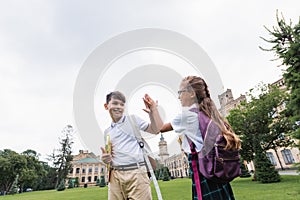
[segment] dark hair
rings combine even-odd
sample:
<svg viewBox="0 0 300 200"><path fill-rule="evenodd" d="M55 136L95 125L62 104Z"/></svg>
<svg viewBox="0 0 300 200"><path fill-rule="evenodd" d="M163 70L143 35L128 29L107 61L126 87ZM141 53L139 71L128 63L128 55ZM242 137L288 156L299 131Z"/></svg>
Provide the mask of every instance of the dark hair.
<svg viewBox="0 0 300 200"><path fill-rule="evenodd" d="M124 103L126 103L126 99L124 95L120 92L118 91L113 91L115 92L110 92L110 93L106 95L106 103L108 104L112 98L120 100Z"/></svg>

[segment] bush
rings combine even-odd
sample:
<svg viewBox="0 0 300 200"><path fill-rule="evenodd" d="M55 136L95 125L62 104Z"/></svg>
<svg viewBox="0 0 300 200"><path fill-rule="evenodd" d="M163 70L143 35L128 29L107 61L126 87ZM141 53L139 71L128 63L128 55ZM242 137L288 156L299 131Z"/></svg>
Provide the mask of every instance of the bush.
<svg viewBox="0 0 300 200"><path fill-rule="evenodd" d="M101 187L105 187L106 186L105 179L104 175L101 175L100 178L99 186Z"/></svg>
<svg viewBox="0 0 300 200"><path fill-rule="evenodd" d="M57 188L57 191L61 191L65 190L65 180L61 180L61 181Z"/></svg>

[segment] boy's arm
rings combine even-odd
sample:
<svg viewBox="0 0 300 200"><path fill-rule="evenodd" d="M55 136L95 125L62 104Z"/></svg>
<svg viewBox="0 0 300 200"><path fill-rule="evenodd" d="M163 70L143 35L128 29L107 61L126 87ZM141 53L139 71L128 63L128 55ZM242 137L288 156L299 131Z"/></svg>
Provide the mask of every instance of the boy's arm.
<svg viewBox="0 0 300 200"><path fill-rule="evenodd" d="M150 121L150 125L148 127L145 131L150 133L157 134L158 134L163 126L163 122L158 111L157 107L157 103L147 94L146 93L143 99L144 103L146 107L146 109L142 109L149 114Z"/></svg>

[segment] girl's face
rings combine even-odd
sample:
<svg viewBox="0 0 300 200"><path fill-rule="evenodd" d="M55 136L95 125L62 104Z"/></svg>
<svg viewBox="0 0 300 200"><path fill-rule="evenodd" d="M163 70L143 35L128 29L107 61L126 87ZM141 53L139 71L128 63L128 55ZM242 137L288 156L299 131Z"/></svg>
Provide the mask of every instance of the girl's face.
<svg viewBox="0 0 300 200"><path fill-rule="evenodd" d="M196 100L196 96L194 91L189 87L188 89L187 84L187 83L183 81L184 82L181 82L178 93L179 96L178 97L180 101L182 106L184 107L188 107L197 102Z"/></svg>

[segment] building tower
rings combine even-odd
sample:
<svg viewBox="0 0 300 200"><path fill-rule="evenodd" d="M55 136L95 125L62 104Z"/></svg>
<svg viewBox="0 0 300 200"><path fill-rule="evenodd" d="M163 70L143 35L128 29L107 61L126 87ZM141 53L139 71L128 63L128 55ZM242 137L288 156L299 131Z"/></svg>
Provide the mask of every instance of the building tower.
<svg viewBox="0 0 300 200"><path fill-rule="evenodd" d="M164 139L163 135L161 132L161 136L159 144L159 150L160 164L164 164L162 165L166 164L164 163L165 161L169 156L167 147L167 143Z"/></svg>
<svg viewBox="0 0 300 200"><path fill-rule="evenodd" d="M246 101L246 97L245 95L241 95L236 99L234 99L232 93L231 89L227 89L225 92L220 95L218 95L219 101L221 106L219 110L219 111L223 117L226 117L229 113L229 111L237 107L242 101Z"/></svg>
<svg viewBox="0 0 300 200"><path fill-rule="evenodd" d="M233 97L231 89L227 89L225 92L220 95L218 95L219 100L221 107L225 107L225 104L226 106L229 102L233 101Z"/></svg>

